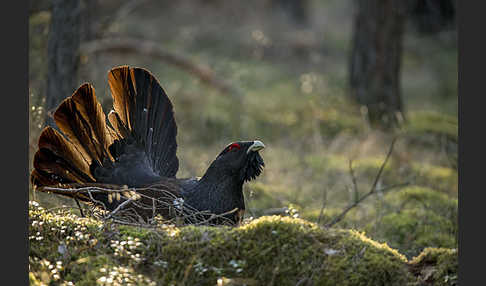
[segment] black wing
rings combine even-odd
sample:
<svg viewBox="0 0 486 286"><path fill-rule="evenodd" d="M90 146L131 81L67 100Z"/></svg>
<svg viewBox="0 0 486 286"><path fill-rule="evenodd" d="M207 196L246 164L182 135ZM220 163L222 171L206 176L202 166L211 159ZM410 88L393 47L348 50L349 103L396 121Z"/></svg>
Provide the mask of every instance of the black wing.
<svg viewBox="0 0 486 286"><path fill-rule="evenodd" d="M179 163L176 155L177 145L176 141L177 129L172 105L167 95L155 78L149 71L141 68L129 68L127 65L111 69L108 76L114 108L107 117L114 129L116 139L109 149L115 160L113 168L95 168L94 173L98 180L109 181L109 183L126 183L130 185L155 182L159 177L174 178L178 170Z"/></svg>

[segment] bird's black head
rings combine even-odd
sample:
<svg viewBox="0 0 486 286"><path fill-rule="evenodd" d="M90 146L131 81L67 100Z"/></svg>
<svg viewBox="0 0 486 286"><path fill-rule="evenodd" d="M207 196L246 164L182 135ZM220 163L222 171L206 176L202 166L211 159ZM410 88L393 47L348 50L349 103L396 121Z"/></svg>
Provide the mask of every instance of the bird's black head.
<svg viewBox="0 0 486 286"><path fill-rule="evenodd" d="M265 147L261 141L255 140L257 141L244 141L232 143L226 146L211 165L212 168L216 168L221 171L232 176L236 176L240 181L251 181L261 174L264 166L263 158L260 156L259 151Z"/></svg>

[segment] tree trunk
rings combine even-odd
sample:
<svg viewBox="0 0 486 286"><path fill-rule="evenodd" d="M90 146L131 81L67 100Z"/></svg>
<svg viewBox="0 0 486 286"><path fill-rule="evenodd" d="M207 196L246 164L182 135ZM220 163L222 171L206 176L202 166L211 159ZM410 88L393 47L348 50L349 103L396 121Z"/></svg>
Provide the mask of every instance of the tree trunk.
<svg viewBox="0 0 486 286"><path fill-rule="evenodd" d="M402 118L403 107L400 90L400 69L402 50L402 46L406 7L403 0L356 0L357 10L354 19L353 44L350 62L350 79L351 95L357 102L363 106L371 125L382 127L390 127L398 125Z"/></svg>
<svg viewBox="0 0 486 286"><path fill-rule="evenodd" d="M53 0L51 5L51 20L48 38L48 67L46 99L46 105L47 115L45 124L55 127L52 115L59 103L65 98L71 95L77 87L78 83L77 73L79 62L79 52L81 27L81 1L77 0Z"/></svg>

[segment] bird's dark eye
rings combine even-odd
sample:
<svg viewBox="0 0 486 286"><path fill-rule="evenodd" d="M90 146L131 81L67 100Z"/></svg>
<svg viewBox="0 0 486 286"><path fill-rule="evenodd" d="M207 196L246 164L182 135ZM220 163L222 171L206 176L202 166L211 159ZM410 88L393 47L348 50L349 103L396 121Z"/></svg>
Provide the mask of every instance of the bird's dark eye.
<svg viewBox="0 0 486 286"><path fill-rule="evenodd" d="M238 143L235 143L231 144L228 148L228 152L234 150L236 150L241 148L239 144Z"/></svg>

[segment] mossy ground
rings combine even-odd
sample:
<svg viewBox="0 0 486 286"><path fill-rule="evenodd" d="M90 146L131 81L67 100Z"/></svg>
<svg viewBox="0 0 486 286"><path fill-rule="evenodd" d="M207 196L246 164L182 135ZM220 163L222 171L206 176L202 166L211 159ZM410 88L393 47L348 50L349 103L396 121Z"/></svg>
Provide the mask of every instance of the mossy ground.
<svg viewBox="0 0 486 286"><path fill-rule="evenodd" d="M48 211L31 200L29 207L29 239L30 243L29 260L29 277L32 285L248 285L307 285L366 285L405 285L417 282L413 272L409 272L409 264L405 256L384 244L373 241L358 231L339 229L324 229L303 219L275 216L261 217L234 228L225 227L188 226L179 228L163 225L154 229L117 225L88 218L81 218L66 210ZM457 271L457 264L438 256L434 263L448 264L434 272L434 279L443 279L447 275L451 278ZM425 258L420 256L411 262L417 272Z"/></svg>
<svg viewBox="0 0 486 286"><path fill-rule="evenodd" d="M418 278L418 285L428 285L447 286L458 285L458 277L457 273L458 265L458 253L456 249L436 248L425 248L421 254L411 260L410 264L412 271Z"/></svg>

